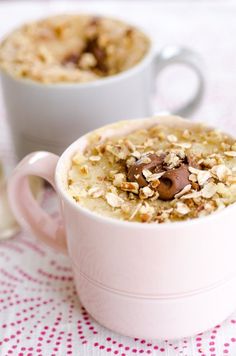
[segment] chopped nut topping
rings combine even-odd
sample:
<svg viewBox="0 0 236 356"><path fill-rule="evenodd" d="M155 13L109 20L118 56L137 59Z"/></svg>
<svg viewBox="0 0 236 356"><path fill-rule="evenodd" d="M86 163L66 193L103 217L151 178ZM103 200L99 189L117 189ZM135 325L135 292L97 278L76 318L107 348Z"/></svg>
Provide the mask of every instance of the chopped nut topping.
<svg viewBox="0 0 236 356"><path fill-rule="evenodd" d="M100 187L95 187L97 186L90 188L88 191L88 195L94 198L98 198L102 196L104 194L104 190Z"/></svg>
<svg viewBox="0 0 236 356"><path fill-rule="evenodd" d="M219 180L220 181L226 181L228 177L232 174L231 170L226 166L222 164L220 165L214 166L211 170L212 174L216 176Z"/></svg>
<svg viewBox="0 0 236 356"><path fill-rule="evenodd" d="M91 156L90 155L89 160L93 162L97 162L101 160L101 157L97 155L98 156Z"/></svg>
<svg viewBox="0 0 236 356"><path fill-rule="evenodd" d="M179 193L175 194L174 198L179 198L183 196L185 194L191 190L191 184L189 184L185 186Z"/></svg>
<svg viewBox="0 0 236 356"><path fill-rule="evenodd" d="M213 197L217 190L217 188L216 184L213 183L209 183L205 185L201 191L202 198L203 197L208 199L212 197Z"/></svg>
<svg viewBox="0 0 236 356"><path fill-rule="evenodd" d="M74 15L62 15L49 17L45 19L32 22L22 26L9 34L0 44L0 68L15 78L25 78L45 84L50 83L81 83L94 81L106 77L125 71L139 63L148 51L150 46L150 41L143 32L121 21L106 17L101 17L94 23L93 16L83 15Z"/></svg>
<svg viewBox="0 0 236 356"><path fill-rule="evenodd" d="M141 155L141 153L137 151L133 151L135 152L132 152L132 156L138 159L140 159Z"/></svg>
<svg viewBox="0 0 236 356"><path fill-rule="evenodd" d="M194 192L187 194L186 194L182 196L181 195L181 199L192 199L197 198L201 196L201 192L197 191L194 191Z"/></svg>
<svg viewBox="0 0 236 356"><path fill-rule="evenodd" d="M123 148L119 145L115 145L107 144L106 146L106 150L111 153L116 157L119 159L123 159L123 160L127 158L128 154L128 150Z"/></svg>
<svg viewBox="0 0 236 356"><path fill-rule="evenodd" d="M121 173L118 173L114 175L114 179L113 182L114 186L119 187L121 187L121 185L124 181L125 183L126 178L125 174Z"/></svg>
<svg viewBox="0 0 236 356"><path fill-rule="evenodd" d="M181 159L173 152L169 153L165 158L164 161L165 163L168 167L170 169L177 167L181 163Z"/></svg>
<svg viewBox="0 0 236 356"><path fill-rule="evenodd" d="M117 195L113 193L106 193L105 197L108 204L112 207L117 208L121 206L124 202L124 200Z"/></svg>
<svg viewBox="0 0 236 356"><path fill-rule="evenodd" d="M188 149L191 148L192 144L191 146L191 143L184 142L182 143L175 143L175 146L180 147L184 149Z"/></svg>
<svg viewBox="0 0 236 356"><path fill-rule="evenodd" d="M236 153L236 144L234 140L218 131L202 129L188 131L175 127L158 126L147 129L142 129L123 137L114 137L102 141L100 137L93 139L84 153L77 153L72 159L72 166L68 174L68 193L78 203L102 214L120 219L145 223L164 223L174 221L181 221L205 216L228 206L236 201L236 176L235 157L231 152ZM224 153L230 151L230 156Z"/></svg>
<svg viewBox="0 0 236 356"><path fill-rule="evenodd" d="M152 172L147 169L143 169L142 172L143 176L146 178L147 182L149 177L150 178L152 176ZM150 163L148 162L143 162L146 163ZM151 162L150 158L149 161Z"/></svg>
<svg viewBox="0 0 236 356"><path fill-rule="evenodd" d="M190 174L189 176L189 180L192 182L197 182L198 180L197 175L195 174Z"/></svg>
<svg viewBox="0 0 236 356"><path fill-rule="evenodd" d="M228 151L224 152L225 155L229 157L236 157L236 151Z"/></svg>
<svg viewBox="0 0 236 356"><path fill-rule="evenodd" d="M167 140L172 143L176 143L178 140L176 136L174 135L167 135Z"/></svg>
<svg viewBox="0 0 236 356"><path fill-rule="evenodd" d="M147 186L146 187L140 188L139 195L139 196L141 199L145 199L153 196L154 195L154 191Z"/></svg>
<svg viewBox="0 0 236 356"><path fill-rule="evenodd" d="M181 215L185 215L189 213L190 212L190 208L185 204L181 202L177 202L176 207L176 212L180 214Z"/></svg>
<svg viewBox="0 0 236 356"><path fill-rule="evenodd" d="M122 182L120 186L122 190L131 192L135 194L138 194L139 188L139 186L137 182Z"/></svg>
<svg viewBox="0 0 236 356"><path fill-rule="evenodd" d="M129 140L125 140L124 142L128 149L132 152L134 152L136 150L136 146Z"/></svg>
<svg viewBox="0 0 236 356"><path fill-rule="evenodd" d="M156 173L149 175L146 177L147 181L150 182L159 181L159 179L165 174L165 170L164 172Z"/></svg>

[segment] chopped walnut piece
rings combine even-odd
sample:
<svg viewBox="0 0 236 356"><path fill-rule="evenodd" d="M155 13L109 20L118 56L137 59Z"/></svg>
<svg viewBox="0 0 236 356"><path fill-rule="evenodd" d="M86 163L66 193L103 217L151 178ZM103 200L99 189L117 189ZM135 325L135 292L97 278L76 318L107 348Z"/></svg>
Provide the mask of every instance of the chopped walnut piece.
<svg viewBox="0 0 236 356"><path fill-rule="evenodd" d="M129 140L125 139L127 140L124 140L124 142L128 149L132 152L134 152L136 150L136 146Z"/></svg>
<svg viewBox="0 0 236 356"><path fill-rule="evenodd" d="M214 158L205 158L207 159L202 159L198 161L198 165L199 164L204 167L211 168L216 165L217 165L217 160Z"/></svg>
<svg viewBox="0 0 236 356"><path fill-rule="evenodd" d="M107 144L105 148L109 152L119 159L121 159L123 160L127 158L129 153L127 147L126 149L120 145L115 145Z"/></svg>
<svg viewBox="0 0 236 356"><path fill-rule="evenodd" d="M154 180L150 182L150 187L155 190L157 189L157 188L160 184L160 180L158 179L156 180ZM158 195L159 197L159 192Z"/></svg>
<svg viewBox="0 0 236 356"><path fill-rule="evenodd" d="M228 151L224 152L225 155L229 157L236 157L236 151Z"/></svg>
<svg viewBox="0 0 236 356"><path fill-rule="evenodd" d="M201 186L202 186L211 178L211 174L210 171L200 170L193 167L189 167L189 171L197 177L198 184Z"/></svg>
<svg viewBox="0 0 236 356"><path fill-rule="evenodd" d="M201 187L202 186L211 178L211 173L208 171L200 171L197 176L198 183Z"/></svg>
<svg viewBox="0 0 236 356"><path fill-rule="evenodd" d="M122 182L120 186L121 189L125 191L131 192L135 194L138 194L139 188L139 186L137 182Z"/></svg>
<svg viewBox="0 0 236 356"><path fill-rule="evenodd" d="M105 194L105 197L108 204L112 207L117 208L121 206L124 202L124 200L117 195L113 193L108 192L108 193Z"/></svg>
<svg viewBox="0 0 236 356"><path fill-rule="evenodd" d="M80 184L76 183L69 185L69 194L73 197L77 199L85 197L87 197L87 193L88 194L85 188L81 187Z"/></svg>
<svg viewBox="0 0 236 356"><path fill-rule="evenodd" d="M143 169L142 172L143 175L146 179L148 182L148 179L151 175L152 177L152 172L151 171L147 169ZM143 162L146 163L150 163L148 162Z"/></svg>
<svg viewBox="0 0 236 356"><path fill-rule="evenodd" d="M88 191L88 195L94 198L98 198L102 196L104 194L104 190L100 187L97 187L95 186L91 188Z"/></svg>
<svg viewBox="0 0 236 356"><path fill-rule="evenodd" d="M147 186L146 186L142 188L141 187L139 193L139 197L142 199L146 199L153 196L154 195L154 191Z"/></svg>
<svg viewBox="0 0 236 356"><path fill-rule="evenodd" d="M158 173L155 173L150 175L146 177L145 177L147 181L148 182L152 182L159 181L159 180L165 173L166 172L162 172Z"/></svg>
<svg viewBox="0 0 236 356"><path fill-rule="evenodd" d="M131 157L133 156L129 157L126 161L127 168L128 167L129 167L133 165L136 161L135 157Z"/></svg>
<svg viewBox="0 0 236 356"><path fill-rule="evenodd" d="M217 165L212 168L211 170L212 174L216 176L219 180L220 181L226 181L228 177L232 174L231 170L226 166L221 164L222 165Z"/></svg>
<svg viewBox="0 0 236 356"><path fill-rule="evenodd" d="M199 191L195 191L191 192L188 194L186 194L182 196L181 195L181 199L192 199L196 198L201 197L201 192Z"/></svg>
<svg viewBox="0 0 236 356"><path fill-rule="evenodd" d="M121 205L121 209L125 214L129 214L131 210L131 206L130 208L129 204L123 204Z"/></svg>
<svg viewBox="0 0 236 356"><path fill-rule="evenodd" d="M178 140L176 136L171 134L172 135L167 135L167 140L171 143L176 143Z"/></svg>
<svg viewBox="0 0 236 356"><path fill-rule="evenodd" d="M185 215L189 213L190 211L190 209L185 203L181 202L177 202L176 207L176 212L181 215Z"/></svg>
<svg viewBox="0 0 236 356"><path fill-rule="evenodd" d="M124 181L125 183L126 178L125 174L121 173L118 173L114 175L114 179L113 182L114 186L119 187L121 187L121 185Z"/></svg>
<svg viewBox="0 0 236 356"><path fill-rule="evenodd" d="M186 149L187 149L191 148L192 144L187 142L182 142L184 143L179 142L181 143L175 143L174 145L181 148Z"/></svg>
<svg viewBox="0 0 236 356"><path fill-rule="evenodd" d="M89 160L93 162L97 162L101 160L101 156L97 155L92 155L94 156L90 156L89 159Z"/></svg>
<svg viewBox="0 0 236 356"><path fill-rule="evenodd" d="M190 174L189 176L189 180L192 182L197 182L198 180L197 175L195 174Z"/></svg>
<svg viewBox="0 0 236 356"><path fill-rule="evenodd" d="M218 183L217 186L217 192L221 197L226 198L230 198L231 194L230 190L228 190L230 189L226 187L224 183L220 182L222 183Z"/></svg>
<svg viewBox="0 0 236 356"><path fill-rule="evenodd" d="M139 160L139 164L146 164L151 163L152 160L151 159L146 153L143 157L142 155L141 158Z"/></svg>
<svg viewBox="0 0 236 356"><path fill-rule="evenodd" d="M217 185L213 183L207 183L203 188L201 191L201 196L208 199L213 197L215 194L217 190Z"/></svg>
<svg viewBox="0 0 236 356"><path fill-rule="evenodd" d="M173 152L170 152L164 159L164 163L167 165L168 169L171 169L176 167L181 163L181 159L178 156L178 155Z"/></svg>
<svg viewBox="0 0 236 356"><path fill-rule="evenodd" d="M145 205L142 205L139 210L140 217L143 223L144 222L149 222L151 220L153 213L154 215L155 209L147 203L145 201Z"/></svg>
<svg viewBox="0 0 236 356"><path fill-rule="evenodd" d="M174 198L179 198L183 196L184 194L188 193L191 189L191 184L189 184L185 186L179 193L175 194Z"/></svg>
<svg viewBox="0 0 236 356"><path fill-rule="evenodd" d="M134 153L133 151L131 155L136 158L139 159L140 159L141 155L142 154L138 151L134 151Z"/></svg>

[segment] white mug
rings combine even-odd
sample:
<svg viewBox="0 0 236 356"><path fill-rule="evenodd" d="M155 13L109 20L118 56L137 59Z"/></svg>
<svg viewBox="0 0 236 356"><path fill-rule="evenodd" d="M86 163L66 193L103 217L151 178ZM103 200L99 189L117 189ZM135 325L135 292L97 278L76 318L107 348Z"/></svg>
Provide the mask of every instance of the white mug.
<svg viewBox="0 0 236 356"><path fill-rule="evenodd" d="M72 83L44 84L25 79L17 79L2 71L1 74L3 93L5 100L7 116L14 142L16 153L19 159L28 153L37 150L46 150L61 154L68 145L81 135L98 127L123 119L130 119L147 116L152 114L151 98L153 91L155 80L161 70L169 64L180 63L188 66L196 73L198 80L198 87L194 97L190 99L188 103L178 110L178 114L189 115L198 104L203 94L204 81L201 69L201 62L197 55L189 49L178 47L167 47L158 54L150 38L150 49L142 60L130 69L113 76L87 83Z"/></svg>

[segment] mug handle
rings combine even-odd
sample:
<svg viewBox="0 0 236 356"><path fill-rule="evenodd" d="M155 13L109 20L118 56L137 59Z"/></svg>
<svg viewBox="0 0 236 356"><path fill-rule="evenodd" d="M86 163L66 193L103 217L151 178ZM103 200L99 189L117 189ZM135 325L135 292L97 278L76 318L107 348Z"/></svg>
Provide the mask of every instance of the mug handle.
<svg viewBox="0 0 236 356"><path fill-rule="evenodd" d="M67 253L66 234L62 223L58 222L43 210L33 196L29 186L29 175L37 176L42 178L49 182L56 191L55 182L55 178L54 178L56 166L59 158L57 155L47 152L39 151L28 155L18 164L8 182L8 195L11 208L17 220L22 227L25 227L32 231L36 236L38 238L46 244L60 252Z"/></svg>
<svg viewBox="0 0 236 356"><path fill-rule="evenodd" d="M154 68L156 75L160 73L163 69L170 65L175 64L183 64L187 66L192 69L195 73L197 77L198 81L198 85L196 91L192 97L188 101L188 102L174 112L175 114L186 117L192 113L196 108L200 102L203 96L205 87L205 82L203 74L203 64L202 60L198 54L192 50L188 48L176 46L166 46L156 55L154 63L155 67Z"/></svg>

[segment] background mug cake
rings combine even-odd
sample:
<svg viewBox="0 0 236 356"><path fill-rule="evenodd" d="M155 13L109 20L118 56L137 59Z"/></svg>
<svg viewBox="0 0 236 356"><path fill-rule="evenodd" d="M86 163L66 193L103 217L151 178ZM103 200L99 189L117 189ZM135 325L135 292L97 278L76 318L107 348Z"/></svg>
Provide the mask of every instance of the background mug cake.
<svg viewBox="0 0 236 356"><path fill-rule="evenodd" d="M191 50L178 47L167 48L156 54L151 38L140 29L124 22L104 16L100 17L89 15L62 15L52 17L27 24L10 33L0 44L0 67L3 90L8 118L17 154L19 158L36 149L45 149L60 153L74 140L80 135L102 125L109 123L111 119L116 120L139 117L149 115L153 110L151 106L151 98L156 77L163 68L172 63L181 63L188 66L196 73L198 80L198 88L195 94L184 107L180 108L180 112L190 113L196 106L201 98L204 86L200 60Z"/></svg>
<svg viewBox="0 0 236 356"><path fill-rule="evenodd" d="M224 320L235 308L236 282L235 254L236 242L233 232L235 228L236 174L235 170L236 150L235 139L213 128L172 116L163 116L136 120L124 121L108 125L89 133L75 141L60 157L48 152L37 152L29 155L19 164L9 182L9 196L12 209L21 225L29 228L40 239L56 249L69 255L73 270L76 287L82 304L95 320L112 330L128 336L152 339L175 339L192 335L208 329ZM28 178L31 174L45 179L54 186L62 207L62 221L59 223L46 213L33 198L28 185Z"/></svg>

